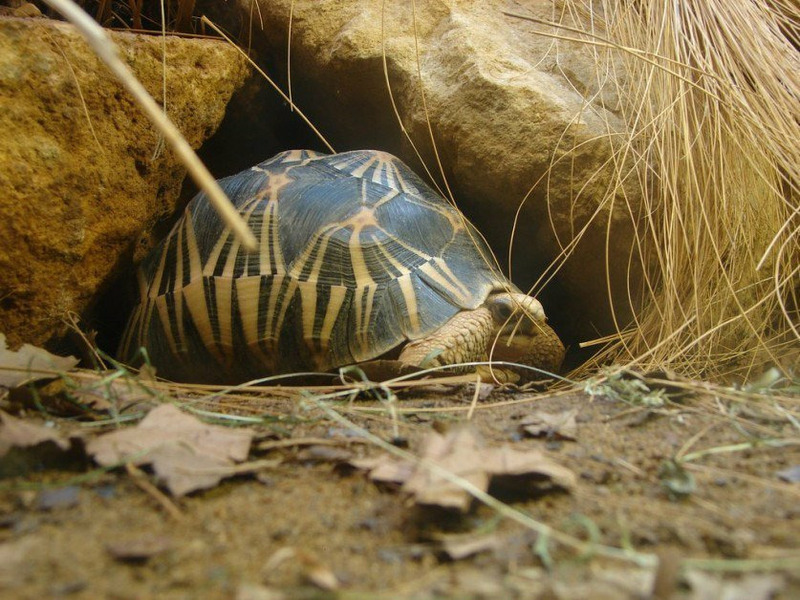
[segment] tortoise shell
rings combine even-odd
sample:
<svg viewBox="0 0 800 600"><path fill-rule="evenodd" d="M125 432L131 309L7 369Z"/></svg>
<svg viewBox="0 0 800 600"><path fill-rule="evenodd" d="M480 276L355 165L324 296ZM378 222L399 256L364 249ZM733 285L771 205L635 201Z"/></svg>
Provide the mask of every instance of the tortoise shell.
<svg viewBox="0 0 800 600"><path fill-rule="evenodd" d="M120 357L128 361L144 346L159 374L170 379L213 382L243 381L278 373L325 370L374 359L407 342L431 334L461 310L478 308L494 289L515 289L498 271L480 235L463 216L393 155L366 150L329 155L306 151L288 151L219 182L260 242L258 252L247 253L220 219L202 192L194 197L166 239L150 253L138 270L139 301L132 313L121 344Z"/></svg>

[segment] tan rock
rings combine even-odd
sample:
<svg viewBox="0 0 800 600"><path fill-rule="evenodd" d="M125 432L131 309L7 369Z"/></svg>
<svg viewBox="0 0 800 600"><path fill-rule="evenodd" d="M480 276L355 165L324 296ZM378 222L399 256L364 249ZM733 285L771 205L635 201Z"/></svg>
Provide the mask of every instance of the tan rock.
<svg viewBox="0 0 800 600"><path fill-rule="evenodd" d="M159 217L174 210L185 171L170 150L164 150L148 120L70 25L46 20L0 19L0 244L0 332L5 332L12 346L21 342L44 343L58 332L66 311L84 312L103 289L123 255L130 256L133 241ZM196 148L218 127L232 93L242 84L249 70L229 45L207 40L166 38L167 111L192 146ZM111 33L123 57L152 95L162 98L162 41L159 37Z"/></svg>
<svg viewBox="0 0 800 600"><path fill-rule="evenodd" d="M505 262L514 214L530 189L536 184L521 213L513 255L513 278L522 288L531 284L609 198L616 198L610 231L609 272L622 325L627 318L625 285L633 229L629 211L620 194L609 194L613 132L623 126L614 112L619 102L613 79L598 77L592 47L539 36L537 30L552 34L552 29L503 15L505 9L553 20L559 3L548 0L509 2L502 0L434 0L414 3L373 0L259 0L264 39L285 72L290 5L293 5L291 47L292 96L339 151L362 147L382 148L398 154L418 171L423 169L395 116L384 76L383 55L400 121L428 165L435 169L431 140L431 131L450 187L460 207L473 219ZM605 208L586 232L573 255L541 298L558 331L571 342L612 330L606 280L606 240L609 209ZM634 215L638 201L633 191L627 190ZM251 0L239 0L250 11ZM569 25L587 27L568 20Z"/></svg>

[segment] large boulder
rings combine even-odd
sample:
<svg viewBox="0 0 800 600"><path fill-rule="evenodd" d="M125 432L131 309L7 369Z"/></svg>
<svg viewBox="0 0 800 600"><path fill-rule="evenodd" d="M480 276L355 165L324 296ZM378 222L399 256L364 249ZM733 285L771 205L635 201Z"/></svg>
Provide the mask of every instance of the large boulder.
<svg viewBox="0 0 800 600"><path fill-rule="evenodd" d="M90 308L110 281L116 265L130 259L132 241L160 217L174 210L186 172L137 106L71 26L47 20L27 20L0 18L0 248L0 332L4 332L12 346L21 342L44 343L60 331L67 311L82 313ZM225 43L207 40L110 33L126 62L151 94L162 99L162 65L166 65L166 111L195 149L217 129L233 92L244 82L249 70L234 48Z"/></svg>
<svg viewBox="0 0 800 600"><path fill-rule="evenodd" d="M285 86L287 65L291 68L292 97L339 151L363 147L394 151L419 172L428 164L435 180L445 190L431 143L433 137L446 181L460 207L486 235L504 266L515 213L525 197L513 245L512 278L523 288L533 284L548 264L580 236L566 263L540 296L558 331L571 342L614 330L607 283L611 283L617 316L623 325L628 317L628 279L635 290L638 270L629 264L637 202L634 190L609 190L613 168L621 166L611 142L623 125L615 113L618 103L614 79L598 77L593 47L537 35L536 29L550 34L556 30L502 14L509 7L545 20L553 19L558 3L548 0L509 3L504 0L437 0L415 3L374 0L259 0L259 11L253 11L250 0L240 0L241 5L263 22L262 40ZM406 131L423 158L419 159L402 130ZM291 53L287 53L291 10ZM566 22L579 28L586 23Z"/></svg>

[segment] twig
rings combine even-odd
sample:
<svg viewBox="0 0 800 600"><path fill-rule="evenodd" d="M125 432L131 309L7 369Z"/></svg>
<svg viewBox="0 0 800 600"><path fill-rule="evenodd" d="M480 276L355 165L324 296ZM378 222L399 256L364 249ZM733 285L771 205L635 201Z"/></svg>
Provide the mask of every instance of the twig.
<svg viewBox="0 0 800 600"><path fill-rule="evenodd" d="M367 444L369 441L357 438L339 439L321 438L309 437L307 438L295 438L280 440L265 441L258 444L257 449L262 451L300 446L317 446L321 445L330 446L346 446L355 443Z"/></svg>
<svg viewBox="0 0 800 600"><path fill-rule="evenodd" d="M175 126L119 57L116 47L100 26L86 13L71 0L44 0L47 4L60 13L76 27L96 54L120 81L133 97L179 157L197 184L206 194L209 200L222 219L246 249L252 251L257 249L257 240L241 216L230 202L216 181L197 156Z"/></svg>
<svg viewBox="0 0 800 600"><path fill-rule="evenodd" d="M150 482L143 471L130 462L126 462L125 467L133 482L141 489L152 497L177 521L184 521L184 515L176 505L163 493Z"/></svg>

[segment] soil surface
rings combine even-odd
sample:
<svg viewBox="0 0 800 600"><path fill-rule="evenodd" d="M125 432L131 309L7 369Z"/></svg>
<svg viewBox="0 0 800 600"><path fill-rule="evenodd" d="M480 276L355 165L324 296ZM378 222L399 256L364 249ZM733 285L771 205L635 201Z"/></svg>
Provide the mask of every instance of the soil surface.
<svg viewBox="0 0 800 600"><path fill-rule="evenodd" d="M232 425L223 415L260 418L262 423L243 423L255 433L247 462L260 461L252 472L230 477L210 489L172 498L148 467L97 469L80 443L65 451L41 446L7 454L0 492L0 594L5 598L320 598L723 598L800 598L800 487L790 469L800 465L797 421L779 415L798 406L771 399L740 401L735 394L675 393L660 406L647 406L580 390L545 393L483 386L477 395L473 384L457 383L398 389L396 403L361 398L325 403L357 427L333 420L316 401L291 390L285 397L240 395L192 404L208 412L205 420ZM398 484L376 483L350 460L384 454L358 428L419 456L426 435L470 427L488 449L506 445L521 452L540 451L576 475L572 488L492 485L488 491L515 511L556 530L547 536L477 501L465 513L417 504ZM114 428L98 410L69 415L56 401L38 398L49 428L80 433L86 441ZM538 438L523 430L536 413L564 414L574 409L574 427L553 425ZM42 412L11 396L1 406L30 424L42 423ZM557 542L560 534L587 542L581 550ZM170 397L183 403L191 394L181 390ZM620 559L603 556L608 546L617 548Z"/></svg>

